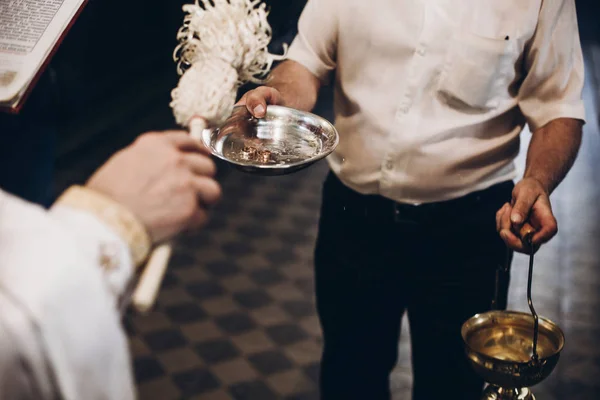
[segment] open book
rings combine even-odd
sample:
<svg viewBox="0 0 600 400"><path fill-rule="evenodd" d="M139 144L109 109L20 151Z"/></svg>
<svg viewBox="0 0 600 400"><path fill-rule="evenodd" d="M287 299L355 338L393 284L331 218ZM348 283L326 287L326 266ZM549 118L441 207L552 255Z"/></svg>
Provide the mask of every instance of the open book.
<svg viewBox="0 0 600 400"><path fill-rule="evenodd" d="M19 112L24 103L27 96L32 89L65 35L83 8L87 0L0 0L0 111Z"/></svg>

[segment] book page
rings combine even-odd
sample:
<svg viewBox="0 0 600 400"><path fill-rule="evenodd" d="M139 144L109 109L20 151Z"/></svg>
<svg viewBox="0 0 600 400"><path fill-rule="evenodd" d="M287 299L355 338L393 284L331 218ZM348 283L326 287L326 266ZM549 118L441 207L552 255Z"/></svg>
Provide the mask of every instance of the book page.
<svg viewBox="0 0 600 400"><path fill-rule="evenodd" d="M54 47L63 32L68 26L71 20L76 14L84 0L1 0L0 5L0 102L9 101L25 89Z"/></svg>

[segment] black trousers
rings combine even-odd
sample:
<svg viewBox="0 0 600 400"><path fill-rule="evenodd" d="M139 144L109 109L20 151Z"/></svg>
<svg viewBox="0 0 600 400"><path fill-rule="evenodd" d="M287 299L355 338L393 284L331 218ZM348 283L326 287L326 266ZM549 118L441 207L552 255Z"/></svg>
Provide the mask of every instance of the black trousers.
<svg viewBox="0 0 600 400"><path fill-rule="evenodd" d="M483 384L466 362L461 335L461 324L475 314L506 306L510 264L512 256L495 230L495 213L505 202L510 201L513 182L506 182L456 200L419 206L399 204L379 196L364 196L349 189L330 173L325 183L315 258L317 308L324 336L320 385L322 400L390 400L389 376L397 361L401 318L406 311L410 324L414 380L413 400L455 399L460 400L479 400Z"/></svg>

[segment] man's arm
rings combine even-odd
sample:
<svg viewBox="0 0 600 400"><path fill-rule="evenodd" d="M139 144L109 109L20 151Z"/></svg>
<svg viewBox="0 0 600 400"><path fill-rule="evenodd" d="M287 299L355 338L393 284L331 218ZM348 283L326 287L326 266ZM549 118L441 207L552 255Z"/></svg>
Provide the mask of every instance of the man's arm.
<svg viewBox="0 0 600 400"><path fill-rule="evenodd" d="M311 111L314 107L316 103L318 94L321 87L321 82L318 77L297 61L289 60L284 62L274 69L267 82L266 86L277 89L282 94L282 101L286 106L306 111Z"/></svg>
<svg viewBox="0 0 600 400"><path fill-rule="evenodd" d="M320 87L327 82L336 66L336 58L338 23L339 7L336 0L308 0L298 23L298 34L290 47L288 54L288 59L273 70L265 85L246 93L237 104L245 104L250 112L257 117L263 117L266 110L266 104L282 105L305 111L311 111L315 106Z"/></svg>
<svg viewBox="0 0 600 400"><path fill-rule="evenodd" d="M554 190L563 180L574 163L580 147L582 138L582 121L568 118L559 118L534 131L528 149L524 179L533 179L540 183L546 193L551 194Z"/></svg>
<svg viewBox="0 0 600 400"><path fill-rule="evenodd" d="M497 229L508 246L518 251L526 250L521 241L515 234L526 220L530 222L537 231L533 237L534 246L538 246L550 240L557 232L557 222L553 215L549 198L550 194L564 178L575 160L581 142L582 126L585 116L582 94L584 79L583 57L578 32L577 19L574 0L544 0L540 10L536 32L527 45L524 54L524 79L518 94L519 106L533 134L528 151L524 177L514 188L512 202L503 206L496 215Z"/></svg>
<svg viewBox="0 0 600 400"><path fill-rule="evenodd" d="M557 222L552 212L549 196L564 178L574 163L581 143L582 133L582 121L573 119L561 118L552 121L534 132L528 149L524 177L515 187L513 191L513 200L511 204L507 204L497 213L497 222L501 237L514 249L521 251L526 250L521 240L511 231L510 227L520 227L527 219L537 231L533 237L534 244L538 245L545 242L554 236L558 229Z"/></svg>
<svg viewBox="0 0 600 400"><path fill-rule="evenodd" d="M305 111L310 111L314 108L321 85L320 80L303 65L295 61L287 60L282 63L275 68L270 75L265 85L254 90L247 92L240 100L238 104L245 105L256 117L260 117L264 116L267 104L281 105Z"/></svg>

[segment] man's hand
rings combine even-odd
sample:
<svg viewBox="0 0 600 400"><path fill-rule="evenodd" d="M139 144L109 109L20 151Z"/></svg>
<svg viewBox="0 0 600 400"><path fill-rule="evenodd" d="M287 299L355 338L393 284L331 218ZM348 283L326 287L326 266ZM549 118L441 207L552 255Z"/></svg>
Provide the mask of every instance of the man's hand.
<svg viewBox="0 0 600 400"><path fill-rule="evenodd" d="M557 234L557 222L552 212L549 196L548 192L540 182L533 178L525 178L516 185L513 191L511 204L507 203L497 212L496 217L497 230L507 246L519 252L529 252L530 250L517 235L524 222L528 222L535 228L536 232L533 236L532 239L534 249L547 242Z"/></svg>
<svg viewBox="0 0 600 400"><path fill-rule="evenodd" d="M219 200L221 193L220 185L213 179L216 172L216 166L210 158L208 150L185 132L167 132L163 133L148 133L141 136L131 145L115 154L91 177L87 184L89 188L113 198L134 213L146 227L154 242L165 240L186 229L199 227L207 221L207 208Z"/></svg>
<svg viewBox="0 0 600 400"><path fill-rule="evenodd" d="M266 114L266 109L267 105L280 105L285 106L283 97L277 89L265 86L261 86L244 94L243 96L236 105L245 105L249 112L256 118L263 118Z"/></svg>
<svg viewBox="0 0 600 400"><path fill-rule="evenodd" d="M321 81L305 67L299 63L291 60L286 60L273 69L266 82L266 86L262 86L248 92L240 99L236 105L245 105L251 114L257 118L263 118L266 113L266 109L268 105L277 105L284 106L303 111L310 111L314 108L321 85Z"/></svg>

